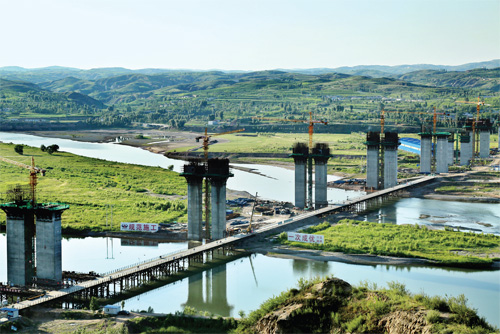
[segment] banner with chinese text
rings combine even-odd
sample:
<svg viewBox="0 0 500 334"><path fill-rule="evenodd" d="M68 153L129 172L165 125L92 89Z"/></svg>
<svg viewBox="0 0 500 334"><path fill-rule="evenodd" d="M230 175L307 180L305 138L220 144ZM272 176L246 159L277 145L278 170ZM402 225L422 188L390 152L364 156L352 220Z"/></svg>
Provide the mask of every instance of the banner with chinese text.
<svg viewBox="0 0 500 334"><path fill-rule="evenodd" d="M322 235L307 234L292 232L287 232L288 234L288 241L292 241L299 242L309 243L324 244L324 236Z"/></svg>
<svg viewBox="0 0 500 334"><path fill-rule="evenodd" d="M158 230L158 224L148 223L134 223L122 222L120 228L121 231L129 231L150 232L157 232Z"/></svg>

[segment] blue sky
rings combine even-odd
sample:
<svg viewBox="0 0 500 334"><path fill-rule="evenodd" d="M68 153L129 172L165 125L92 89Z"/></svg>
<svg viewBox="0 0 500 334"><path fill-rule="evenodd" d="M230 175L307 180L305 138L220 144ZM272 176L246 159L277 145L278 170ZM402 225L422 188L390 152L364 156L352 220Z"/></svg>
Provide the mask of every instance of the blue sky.
<svg viewBox="0 0 500 334"><path fill-rule="evenodd" d="M83 68L109 67L144 68L255 70L282 68L305 68L365 65L437 64L454 65L500 58L500 0L240 0L0 0L0 66L21 66L30 68L56 65Z"/></svg>

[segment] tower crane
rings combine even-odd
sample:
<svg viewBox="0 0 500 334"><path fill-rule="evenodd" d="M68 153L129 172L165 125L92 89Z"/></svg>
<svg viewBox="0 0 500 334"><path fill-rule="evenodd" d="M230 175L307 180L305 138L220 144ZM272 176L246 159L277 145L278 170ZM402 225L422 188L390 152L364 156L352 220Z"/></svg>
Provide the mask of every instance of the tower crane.
<svg viewBox="0 0 500 334"><path fill-rule="evenodd" d="M381 118L380 122L381 126L381 135L382 137L384 133L385 115L386 112L391 113L418 114L419 115L430 115L430 113L426 112L420 112L400 111L396 110L392 111L391 110L385 111L387 110L382 109L381 114ZM436 147L436 135L437 115L449 115L449 113L441 112L438 113L435 106L433 108L433 125L432 138L434 147ZM435 165L435 153L433 156L433 165ZM381 165L383 165L383 162L381 162ZM383 150L383 145L382 148Z"/></svg>
<svg viewBox="0 0 500 334"><path fill-rule="evenodd" d="M385 117L385 113L396 113L415 114L426 115L430 115L430 113L426 112L413 112L407 111L387 110L387 111L383 109L381 112L381 123L380 121L381 127L381 133L382 135L384 131ZM433 110L434 108L433 117L433 133L437 132L436 131L437 117L437 115L449 115L449 113L440 112L436 112L436 108L434 105Z"/></svg>
<svg viewBox="0 0 500 334"><path fill-rule="evenodd" d="M206 164L208 161L208 151L210 138L216 136L241 132L246 130L245 129L241 129L224 132L220 133L210 134L210 136L207 132L207 128L206 127L204 135L196 137L196 141L198 142L203 139L204 160ZM204 181L205 183L205 195L204 193L205 201L205 230L208 238L208 228L210 211L209 208L210 199L209 194L209 182L206 177Z"/></svg>
<svg viewBox="0 0 500 334"><path fill-rule="evenodd" d="M276 121L291 122L304 123L308 123L309 143L309 152L312 153L313 138L314 124L323 124L327 125L328 123L327 121L317 120L313 120L312 117L312 113L310 110L309 115L309 120L289 119L278 118L270 117L252 117L253 119L262 120Z"/></svg>
<svg viewBox="0 0 500 334"><path fill-rule="evenodd" d="M309 120L284 119L280 118L264 117L253 117L251 118L259 120L280 121L289 122L304 123L308 123L308 127L309 141L308 146L309 154L312 154L313 146L313 140L314 124L322 124L327 125L328 123L327 121L317 120L312 120L312 113L313 112L309 111ZM312 206L312 158L309 156L307 160L308 162L308 180L309 178L308 187L308 196L307 205L310 209Z"/></svg>
<svg viewBox="0 0 500 334"><path fill-rule="evenodd" d="M475 141L475 143L473 146L472 159L472 163L476 155L479 151L479 133L476 128L479 121L480 111L481 105L484 106L486 105L489 106L489 104L485 104L485 102L481 100L479 95L478 98L477 102L463 101L455 101L456 103L475 104L477 105L476 109L477 111L475 120L473 117L472 127L473 137Z"/></svg>
<svg viewBox="0 0 500 334"><path fill-rule="evenodd" d="M245 131L245 129L232 130L232 131L225 132L208 135L207 130L207 128L205 128L205 132L203 136L199 136L195 138L198 143L201 140L203 140L204 160L207 161L208 159L208 150L209 142L211 137L229 134Z"/></svg>
<svg viewBox="0 0 500 334"><path fill-rule="evenodd" d="M17 166L23 168L29 169L30 171L30 177L29 175L30 183L30 190L32 206L34 207L36 203L36 192L37 178L37 174L41 174L43 177L45 174L46 170L35 166L34 157L31 157L31 165L29 165L12 160L8 159L4 157L0 157L0 160Z"/></svg>

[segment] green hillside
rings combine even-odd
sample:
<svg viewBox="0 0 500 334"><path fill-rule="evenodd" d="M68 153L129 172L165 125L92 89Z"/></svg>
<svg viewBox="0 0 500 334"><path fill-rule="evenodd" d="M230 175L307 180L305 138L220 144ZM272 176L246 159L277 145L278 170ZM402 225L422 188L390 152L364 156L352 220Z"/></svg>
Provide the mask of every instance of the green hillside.
<svg viewBox="0 0 500 334"><path fill-rule="evenodd" d="M475 69L463 72L450 72L443 70L424 70L412 72L399 76L397 76L397 79L419 84L436 86L441 87L455 87L477 89L493 92L500 92L500 67L493 69Z"/></svg>
<svg viewBox="0 0 500 334"><path fill-rule="evenodd" d="M76 115L81 114L85 115L94 114L106 107L102 102L80 93L69 91L61 93L48 91L41 88L37 85L29 82L15 81L0 79L0 114L4 116L4 119L23 117L30 117L40 115Z"/></svg>
<svg viewBox="0 0 500 334"><path fill-rule="evenodd" d="M0 70L0 77L5 73L24 75L55 71L60 74L64 72L67 76L37 84L4 79L0 92L0 110L13 110L25 116L33 117L37 114L99 115L86 123L93 127L110 126L131 126L135 123L161 123L177 127L189 126L202 127L210 120L229 121L228 126L233 127L239 124L251 124L254 132L269 131L269 124L252 120L252 116L262 116L301 119L308 116L308 111L314 111L315 117L334 123L354 123L361 125L377 126L382 108L391 111L405 111L401 114L387 114L387 120L395 124L415 127L428 122L428 117L422 115L431 112L434 107L453 115L438 118L438 126L455 126L469 115L475 112L475 106L455 102L484 96L488 106L482 109L483 117L496 118L500 107L499 76L500 68L450 72L442 70L423 70L393 77L375 77L337 73L295 73L284 71L232 72L212 71L172 71L152 69L134 70L115 68L84 70L53 68L36 71ZM367 66L356 69L368 73L380 70L375 66Z"/></svg>

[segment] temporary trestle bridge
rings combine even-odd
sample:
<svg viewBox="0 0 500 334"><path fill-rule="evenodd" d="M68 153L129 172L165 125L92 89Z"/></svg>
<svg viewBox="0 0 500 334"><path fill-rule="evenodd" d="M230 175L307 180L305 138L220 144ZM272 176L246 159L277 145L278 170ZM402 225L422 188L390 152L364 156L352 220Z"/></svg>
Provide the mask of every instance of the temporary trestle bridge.
<svg viewBox="0 0 500 334"><path fill-rule="evenodd" d="M340 212L350 211L355 212L365 211L375 204L379 204L388 198L401 195L404 191L412 187L419 186L434 180L436 176L428 176L390 188L375 192L347 201L302 214L286 220L266 225L250 234L240 234L228 237L182 251L164 255L103 274L99 278L85 281L57 291L48 291L45 295L34 300L24 300L9 306L21 310L43 304L61 305L70 308L78 304L77 300L87 301L92 297L109 298L128 290L138 287L148 282L173 275L188 269L191 264L208 262L216 255L233 255L235 247L238 243L249 238L261 235L262 236L278 233L299 227L309 223L311 218L320 218ZM5 299L6 295L0 291L0 299Z"/></svg>

